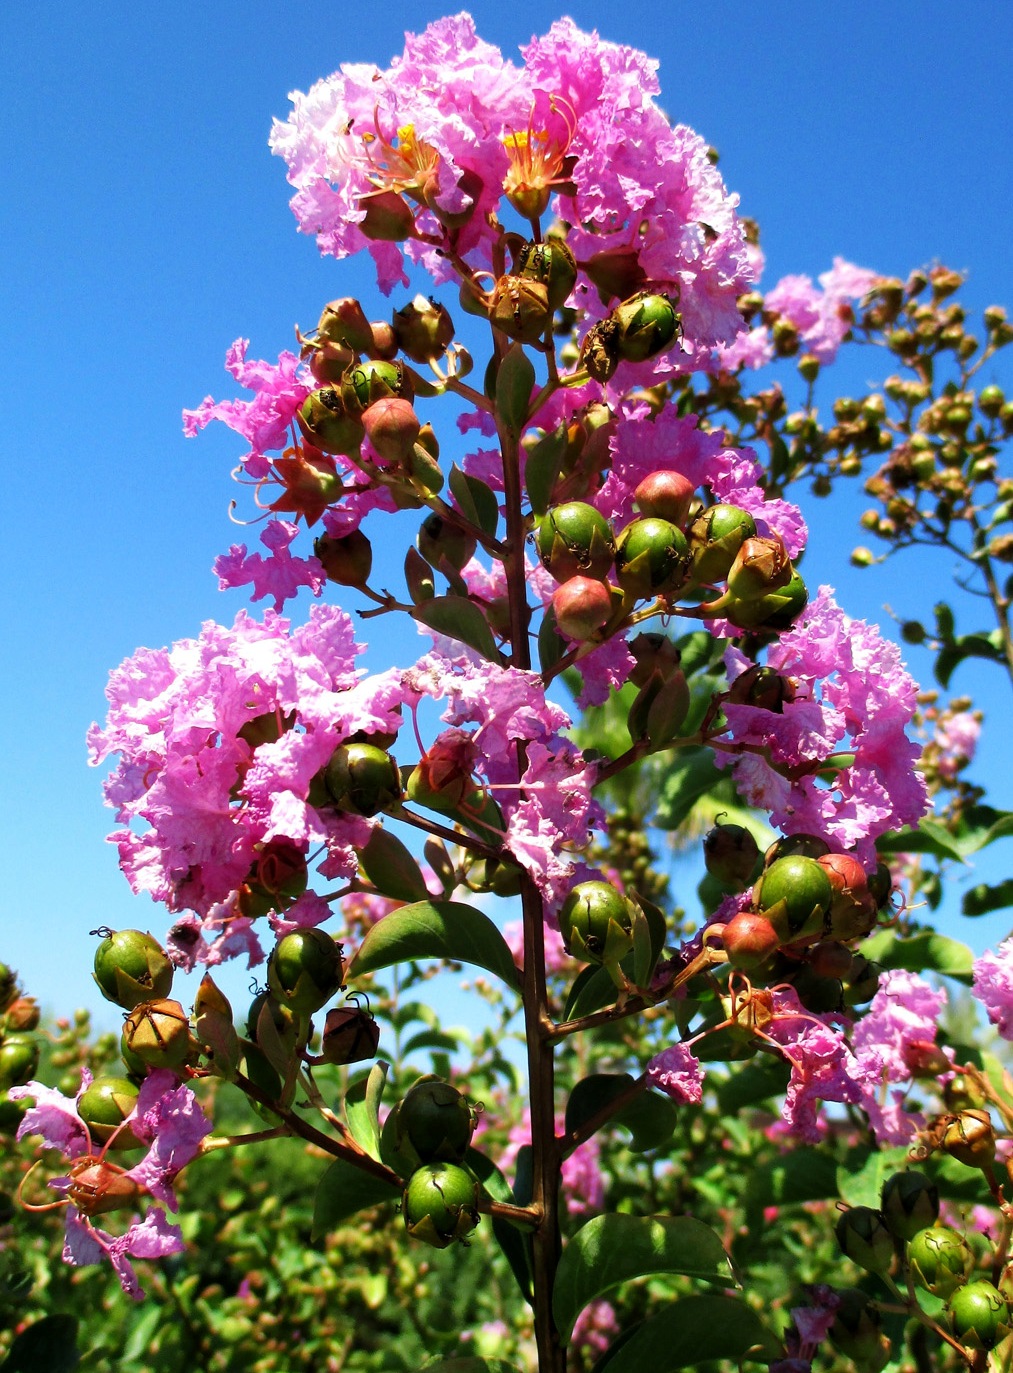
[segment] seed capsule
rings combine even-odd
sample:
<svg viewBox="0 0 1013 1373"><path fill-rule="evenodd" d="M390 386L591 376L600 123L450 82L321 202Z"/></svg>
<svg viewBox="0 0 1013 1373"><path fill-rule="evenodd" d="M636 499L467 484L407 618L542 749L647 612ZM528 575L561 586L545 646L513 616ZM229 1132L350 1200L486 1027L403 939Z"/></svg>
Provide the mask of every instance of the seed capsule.
<svg viewBox="0 0 1013 1373"><path fill-rule="evenodd" d="M374 745L363 743L342 744L335 750L323 774L324 787L331 802L340 810L367 817L375 815L400 801L402 794L400 774L396 763L392 756Z"/></svg>
<svg viewBox="0 0 1013 1373"><path fill-rule="evenodd" d="M475 1118L464 1095L450 1084L434 1078L424 1078L411 1088L397 1107L396 1136L399 1149L408 1144L423 1163L442 1162L459 1163L463 1161L474 1133Z"/></svg>
<svg viewBox="0 0 1013 1373"><path fill-rule="evenodd" d="M478 1225L480 1188L478 1181L468 1170L451 1163L434 1163L425 1165L413 1173L403 1194L402 1211L407 1231L413 1237L440 1249L445 1248L455 1241L464 1239Z"/></svg>
<svg viewBox="0 0 1013 1373"><path fill-rule="evenodd" d="M575 576L585 576L601 580L608 574L615 556L616 546L608 521L592 506L584 502L572 501L554 507L539 521L535 536L536 547L542 563L558 582L564 582Z"/></svg>
<svg viewBox="0 0 1013 1373"><path fill-rule="evenodd" d="M573 956L587 963L616 965L633 947L635 908L612 884L604 881L588 881L575 885L559 912L559 924L565 947Z"/></svg>
<svg viewBox="0 0 1013 1373"><path fill-rule="evenodd" d="M275 998L296 1015L308 1016L324 1005L341 987L344 968L341 947L324 930L314 927L291 932L277 943L268 961L268 985Z"/></svg>
<svg viewBox="0 0 1013 1373"><path fill-rule="evenodd" d="M832 888L828 876L815 860L800 856L792 856L779 859L765 871L754 889L755 908L765 914L786 941L820 931L832 900Z"/></svg>
<svg viewBox="0 0 1013 1373"><path fill-rule="evenodd" d="M135 930L109 932L96 949L94 964L94 978L104 997L128 1010L142 1002L167 996L172 986L173 966L161 946L150 934Z"/></svg>
<svg viewBox="0 0 1013 1373"><path fill-rule="evenodd" d="M131 1053L149 1067L162 1068L179 1068L195 1050L195 1042L191 1036L189 1020L182 1006L178 1001L162 998L141 1003L134 1008L124 1024L124 1039Z"/></svg>

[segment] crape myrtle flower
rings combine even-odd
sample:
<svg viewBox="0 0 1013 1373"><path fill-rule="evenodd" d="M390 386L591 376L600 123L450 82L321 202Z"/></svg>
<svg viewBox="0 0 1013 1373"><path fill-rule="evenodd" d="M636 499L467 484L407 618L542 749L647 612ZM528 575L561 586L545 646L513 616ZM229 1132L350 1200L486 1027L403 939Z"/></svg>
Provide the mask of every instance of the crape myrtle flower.
<svg viewBox="0 0 1013 1373"><path fill-rule="evenodd" d="M996 951L988 951L973 963L973 994L984 1006L990 1020L1002 1038L1013 1041L1013 935L1002 943Z"/></svg>
<svg viewBox="0 0 1013 1373"><path fill-rule="evenodd" d="M714 750L718 764L731 765L739 794L750 804L770 811L772 823L788 834L807 832L823 835L836 850L851 850L869 868L875 863L874 838L922 818L927 804L924 781L914 769L919 747L905 733L915 711L915 683L903 666L898 648L882 637L878 629L844 614L828 588L823 586L792 628L767 650L767 664L793 683L794 700L784 701L779 710L746 704L725 703L726 728L719 737L734 747ZM731 681L751 665L736 649L729 649L725 659ZM844 755L829 784L818 779L818 765L834 755ZM735 745L751 747L736 754Z"/></svg>
<svg viewBox="0 0 1013 1373"><path fill-rule="evenodd" d="M172 1184L180 1172L196 1157L212 1127L189 1087L179 1084L175 1074L167 1070L154 1070L141 1086L136 1104L124 1123L141 1143L149 1146L145 1157L130 1170L106 1162L103 1153L93 1154L89 1129L77 1113L76 1104L92 1082L91 1074L84 1068L77 1097L69 1098L37 1081L10 1089L12 1099L34 1098L36 1104L28 1109L18 1131L18 1139L39 1134L45 1148L58 1150L77 1162L66 1177L53 1178L48 1185L67 1201L64 1261L83 1266L109 1259L126 1294L138 1301L144 1295L130 1259L158 1258L183 1251L184 1245L180 1229L168 1221L161 1205L176 1213L179 1207ZM132 1209L132 1202L146 1196L162 1204L149 1208L143 1218L134 1219L123 1234L113 1235L96 1225L92 1216L114 1209ZM102 1182L96 1179L110 1179L126 1201L125 1208L103 1205Z"/></svg>
<svg viewBox="0 0 1013 1373"><path fill-rule="evenodd" d="M786 1357L769 1363L769 1373L809 1373L819 1346L826 1338L834 1322L841 1297L828 1285L820 1284L807 1288L807 1294L813 1304L790 1309L792 1324L785 1336Z"/></svg>
<svg viewBox="0 0 1013 1373"><path fill-rule="evenodd" d="M671 1097L679 1104L700 1104L702 1100L703 1070L700 1062L686 1045L676 1044L664 1050L649 1061L646 1072L651 1085Z"/></svg>

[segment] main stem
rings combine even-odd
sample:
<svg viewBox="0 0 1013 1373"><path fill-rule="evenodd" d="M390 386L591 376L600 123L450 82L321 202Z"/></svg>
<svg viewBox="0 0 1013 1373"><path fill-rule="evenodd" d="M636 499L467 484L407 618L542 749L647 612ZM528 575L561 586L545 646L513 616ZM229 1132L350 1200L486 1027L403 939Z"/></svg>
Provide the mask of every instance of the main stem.
<svg viewBox="0 0 1013 1373"><path fill-rule="evenodd" d="M545 976L544 915L541 894L525 874L522 891L524 938L523 994L532 1142L532 1206L540 1218L532 1237L534 1317L539 1373L564 1373L565 1357L552 1316L552 1294L560 1247L559 1218L560 1155L555 1130L553 1046ZM499 433L503 463L507 530L505 564L510 614L511 663L520 670L530 670L529 619L524 555L525 529L519 468L518 436L501 423ZM522 776L526 763L523 746L519 744L518 779Z"/></svg>

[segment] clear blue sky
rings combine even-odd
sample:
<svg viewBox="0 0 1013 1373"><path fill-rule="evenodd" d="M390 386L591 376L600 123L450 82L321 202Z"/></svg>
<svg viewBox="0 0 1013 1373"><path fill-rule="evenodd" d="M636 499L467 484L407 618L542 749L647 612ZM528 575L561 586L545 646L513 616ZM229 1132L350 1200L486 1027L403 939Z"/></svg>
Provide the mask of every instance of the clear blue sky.
<svg viewBox="0 0 1013 1373"><path fill-rule="evenodd" d="M448 11L434 4L154 6L94 3L76 6L43 2L5 10L0 47L8 150L2 174L4 574L10 608L2 685L2 758L5 854L0 957L19 967L30 989L58 1009L100 1004L89 975L95 925L166 927L165 913L131 897L104 840L112 816L101 806L99 776L85 767L84 732L103 713L106 672L141 643L155 647L195 632L204 618L232 619L242 598L219 595L209 565L234 537L225 517L239 441L223 431L183 441L180 408L229 391L221 360L230 341L244 333L257 356L274 357L332 296L361 293L376 315L387 311L354 266L319 260L312 242L295 233L282 163L266 150L270 119L287 113L287 95L350 60L388 64L403 35ZM1013 49L1013 9L995 4L890 3L663 4L632 0L614 9L582 2L567 7L576 21L660 58L664 108L720 148L725 179L762 227L770 285L785 272L820 273L836 254L892 274L938 259L969 272L968 304L1013 303L1009 54ZM942 563L937 587L893 569L857 579L845 569L854 534L840 507L820 514L809 577L838 582L851 612L878 619L885 600L907 615L925 608L949 583ZM508 51L547 28L558 12L520 1L473 7L481 34ZM1013 806L1008 770L999 761L1009 697L993 693L991 764L982 763L1000 804ZM1006 933L1001 917L966 932L978 944Z"/></svg>

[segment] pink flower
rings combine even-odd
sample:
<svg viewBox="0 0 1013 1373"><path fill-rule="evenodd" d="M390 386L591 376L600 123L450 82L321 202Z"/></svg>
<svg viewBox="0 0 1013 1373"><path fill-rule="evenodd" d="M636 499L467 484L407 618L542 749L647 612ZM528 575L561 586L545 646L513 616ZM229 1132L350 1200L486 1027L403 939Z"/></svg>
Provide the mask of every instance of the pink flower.
<svg viewBox="0 0 1013 1373"><path fill-rule="evenodd" d="M684 1044L676 1044L666 1049L649 1061L647 1075L651 1084L671 1097L680 1104L699 1104L702 1100L703 1070L699 1061Z"/></svg>
<svg viewBox="0 0 1013 1373"><path fill-rule="evenodd" d="M266 524L260 536L261 541L271 552L266 560L260 553L248 554L245 545L232 545L227 555L219 555L214 564L214 570L219 579L219 589L223 590L247 584L253 584L252 600L257 601L267 596L274 597L274 609L280 612L286 600L293 598L302 586L310 588L315 596L319 596L327 580L322 567L316 557L305 559L292 556L288 548L298 533L298 527L291 522L274 519Z"/></svg>
<svg viewBox="0 0 1013 1373"><path fill-rule="evenodd" d="M979 713L968 711L958 711L944 716L937 723L933 743L940 753L936 762L939 773L950 780L974 758L981 730L982 719Z"/></svg>
<svg viewBox="0 0 1013 1373"><path fill-rule="evenodd" d="M1013 935L1001 944L995 952L988 951L973 963L973 994L985 1008L991 1023L995 1025L1001 1037L1013 1041Z"/></svg>
<svg viewBox="0 0 1013 1373"><path fill-rule="evenodd" d="M906 1111L903 1103L907 1088L900 1090L891 1086L896 1083L910 1084L914 1065L926 1046L935 1045L939 1016L948 999L944 989L935 989L915 973L895 970L882 973L879 988L867 1013L856 1026L852 1035L853 1051L865 1077L860 1103L868 1116L877 1141L881 1146L907 1144L924 1122L923 1115Z"/></svg>
<svg viewBox="0 0 1013 1373"><path fill-rule="evenodd" d="M853 318L850 302L867 294L879 279L878 274L855 266L837 256L832 269L818 277L822 291L814 287L808 276L786 276L764 298L765 310L789 320L799 332L802 351L813 354L823 365L833 362L840 344L852 326Z"/></svg>
<svg viewBox="0 0 1013 1373"><path fill-rule="evenodd" d="M806 1142L816 1143L821 1136L818 1103L828 1101L855 1103L861 1096L864 1072L850 1051L843 1033L831 1023L836 1017L816 1015L805 1010L792 987L782 987L773 990L772 1017L762 1028L767 1037L781 1047L792 1069L782 1115L792 1132Z"/></svg>
<svg viewBox="0 0 1013 1373"><path fill-rule="evenodd" d="M580 1314L575 1322L571 1338L571 1345L576 1348L586 1350L592 1358L598 1358L607 1350L614 1337L619 1331L619 1325L615 1309L609 1302L600 1299L590 1303Z"/></svg>

